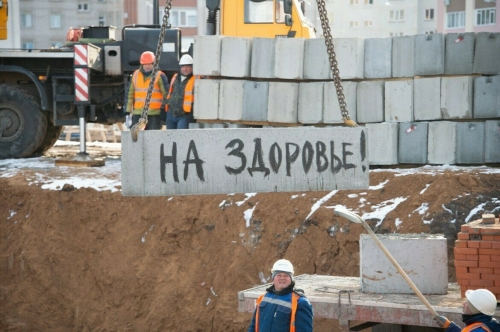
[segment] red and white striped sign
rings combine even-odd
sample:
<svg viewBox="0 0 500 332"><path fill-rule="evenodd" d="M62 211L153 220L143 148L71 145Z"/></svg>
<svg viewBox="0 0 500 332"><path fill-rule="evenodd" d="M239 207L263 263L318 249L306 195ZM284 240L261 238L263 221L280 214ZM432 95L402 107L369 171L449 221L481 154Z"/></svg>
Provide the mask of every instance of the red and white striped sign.
<svg viewBox="0 0 500 332"><path fill-rule="evenodd" d="M88 62L87 60L88 56L87 44L76 44L74 48L74 64L75 66L80 65L87 66Z"/></svg>
<svg viewBox="0 0 500 332"><path fill-rule="evenodd" d="M88 90L89 92L88 84L89 86L88 73L88 68L75 68L75 93L76 101L88 101L89 99Z"/></svg>

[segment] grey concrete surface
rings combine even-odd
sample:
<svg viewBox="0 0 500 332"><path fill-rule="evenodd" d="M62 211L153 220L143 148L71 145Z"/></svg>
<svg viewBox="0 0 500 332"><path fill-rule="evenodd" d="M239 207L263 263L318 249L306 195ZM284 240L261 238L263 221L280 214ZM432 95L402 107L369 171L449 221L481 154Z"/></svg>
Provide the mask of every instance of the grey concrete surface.
<svg viewBox="0 0 500 332"><path fill-rule="evenodd" d="M500 33L480 32L476 34L476 38L475 51L474 57L473 72L477 74L492 75L500 74L500 63L499 59L500 49Z"/></svg>
<svg viewBox="0 0 500 332"><path fill-rule="evenodd" d="M324 38L314 38L305 40L304 61L304 79L328 79L332 78L332 74L331 69Z"/></svg>
<svg viewBox="0 0 500 332"><path fill-rule="evenodd" d="M398 36L392 38L392 77L413 77L415 70L415 55L414 51L415 41L415 36Z"/></svg>
<svg viewBox="0 0 500 332"><path fill-rule="evenodd" d="M363 123L384 122L384 81L368 81L364 82L359 82L357 86L357 118L358 122Z"/></svg>
<svg viewBox="0 0 500 332"><path fill-rule="evenodd" d="M443 119L471 119L473 116L473 77L469 76L459 76L457 77L443 77L441 81L441 113Z"/></svg>
<svg viewBox="0 0 500 332"><path fill-rule="evenodd" d="M256 78L274 78L274 68L275 50L276 38L253 38L251 58L251 77Z"/></svg>
<svg viewBox="0 0 500 332"><path fill-rule="evenodd" d="M299 84L298 109L298 122L305 124L317 124L323 122L323 89L324 83L320 82L304 82Z"/></svg>
<svg viewBox="0 0 500 332"><path fill-rule="evenodd" d="M384 109L385 113L385 122L409 122L413 121L413 80L386 81L384 90L385 92L385 105Z"/></svg>
<svg viewBox="0 0 500 332"><path fill-rule="evenodd" d="M268 122L297 123L298 111L298 91L299 83L274 82L270 82L269 87L268 110Z"/></svg>
<svg viewBox="0 0 500 332"><path fill-rule="evenodd" d="M440 75L444 73L444 69L445 47L443 34L439 34L424 35L415 35L415 75Z"/></svg>
<svg viewBox="0 0 500 332"><path fill-rule="evenodd" d="M368 38L363 41L365 42L364 49L364 57L365 61L364 66L364 78L390 78L392 75L392 38Z"/></svg>
<svg viewBox="0 0 500 332"><path fill-rule="evenodd" d="M398 136L399 124L395 123L368 123L366 125L367 133L369 138L368 147L368 152L370 165L394 165L398 164Z"/></svg>
<svg viewBox="0 0 500 332"><path fill-rule="evenodd" d="M248 78L250 75L252 44L252 38L232 37L227 37L227 36L222 39L221 50L221 75L227 77Z"/></svg>
<svg viewBox="0 0 500 332"><path fill-rule="evenodd" d="M341 111L339 104L337 93L334 82L326 82L324 85L324 93L323 97L324 103L323 122L331 124L338 123L343 123ZM343 81L342 84L344 96L346 102L349 115L352 120L357 121L357 82L347 81Z"/></svg>
<svg viewBox="0 0 500 332"><path fill-rule="evenodd" d="M428 132L428 122L408 122L406 123L400 123L399 126L398 149L398 162L404 164L404 163L415 164L427 164Z"/></svg>
<svg viewBox="0 0 500 332"><path fill-rule="evenodd" d="M500 120L490 120L486 121L485 128L485 162L490 163L500 163Z"/></svg>
<svg viewBox="0 0 500 332"><path fill-rule="evenodd" d="M457 147L456 160L458 164L481 164L485 162L485 122L457 122Z"/></svg>
<svg viewBox="0 0 500 332"><path fill-rule="evenodd" d="M199 35L194 37L193 68L194 75L211 76L221 76L221 54L222 36L207 36Z"/></svg>
<svg viewBox="0 0 500 332"><path fill-rule="evenodd" d="M195 96L194 117L197 119L213 120L218 119L219 101L219 90L220 80L214 79L197 79L195 82L195 87L194 92Z"/></svg>
<svg viewBox="0 0 500 332"><path fill-rule="evenodd" d="M275 46L274 77L281 79L290 79L297 80L303 78L304 56L305 39L301 38L277 38Z"/></svg>
<svg viewBox="0 0 500 332"><path fill-rule="evenodd" d="M219 120L228 120L237 121L242 120L243 104L244 86L245 80L221 80L220 83L219 108Z"/></svg>
<svg viewBox="0 0 500 332"><path fill-rule="evenodd" d="M245 81L243 87L243 101L242 120L251 121L266 122L268 117L268 106L269 86L269 82Z"/></svg>
<svg viewBox="0 0 500 332"><path fill-rule="evenodd" d="M431 78L414 78L414 118L416 121L425 120L438 120L442 118L441 111L441 77L435 77Z"/></svg>
<svg viewBox="0 0 500 332"><path fill-rule="evenodd" d="M343 79L360 79L364 78L364 40L360 38L333 38L333 42L339 69L340 77Z"/></svg>
<svg viewBox="0 0 500 332"><path fill-rule="evenodd" d="M473 100L474 108L474 118L491 118L500 117L500 75L493 76L479 77L474 78L474 96Z"/></svg>
<svg viewBox="0 0 500 332"><path fill-rule="evenodd" d="M456 144L457 126L456 122L444 121L429 122L428 135L428 163L440 165L445 164L449 164L451 165L456 163Z"/></svg>
<svg viewBox="0 0 500 332"><path fill-rule="evenodd" d="M445 37L445 75L468 75L472 74L473 70L475 40L475 33L447 33Z"/></svg>

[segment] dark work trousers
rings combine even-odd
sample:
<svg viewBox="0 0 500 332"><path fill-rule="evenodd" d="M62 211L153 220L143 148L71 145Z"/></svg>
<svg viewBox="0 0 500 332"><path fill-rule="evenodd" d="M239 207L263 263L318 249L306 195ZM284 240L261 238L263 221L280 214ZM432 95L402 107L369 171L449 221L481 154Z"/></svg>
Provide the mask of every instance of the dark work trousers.
<svg viewBox="0 0 500 332"><path fill-rule="evenodd" d="M189 129L189 123L193 123L193 117L192 113L188 113L187 115L179 116L175 116L171 114L172 113L167 111L166 119L166 123L167 129Z"/></svg>
<svg viewBox="0 0 500 332"><path fill-rule="evenodd" d="M160 115L149 115L147 119L148 119L148 122L146 126L145 130L160 130L161 128L161 120ZM141 118L141 115L133 115L132 118L132 123L131 127L138 123L140 118Z"/></svg>

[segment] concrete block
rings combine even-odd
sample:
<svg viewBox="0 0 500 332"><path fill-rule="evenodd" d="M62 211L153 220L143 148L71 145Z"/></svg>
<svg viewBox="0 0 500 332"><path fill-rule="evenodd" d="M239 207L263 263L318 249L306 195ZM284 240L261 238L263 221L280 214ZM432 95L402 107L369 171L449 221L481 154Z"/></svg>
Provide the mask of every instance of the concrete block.
<svg viewBox="0 0 500 332"><path fill-rule="evenodd" d="M385 122L409 122L413 121L413 80L394 81L385 81Z"/></svg>
<svg viewBox="0 0 500 332"><path fill-rule="evenodd" d="M500 63L499 59L500 49L500 33L484 32L480 32L476 34L476 40L474 57L473 72L477 74L492 75L500 74Z"/></svg>
<svg viewBox="0 0 500 332"><path fill-rule="evenodd" d="M267 121L268 113L268 108L269 82L245 81L243 87L244 90L243 95L243 103L242 120L250 121L265 122Z"/></svg>
<svg viewBox="0 0 500 332"><path fill-rule="evenodd" d="M429 122L428 143L428 163L433 164L456 164L456 137L457 127L456 122L442 121Z"/></svg>
<svg viewBox="0 0 500 332"><path fill-rule="evenodd" d="M475 38L475 33L448 33L445 37L445 74L450 75L467 75L472 74L473 70Z"/></svg>
<svg viewBox="0 0 500 332"><path fill-rule="evenodd" d="M304 79L332 79L332 74L324 38L312 38L305 40L304 61Z"/></svg>
<svg viewBox="0 0 500 332"><path fill-rule="evenodd" d="M485 160L485 122L459 122L457 125L457 150L456 157L458 164L482 164Z"/></svg>
<svg viewBox="0 0 500 332"><path fill-rule="evenodd" d="M441 80L441 111L443 119L471 119L473 114L472 110L473 90L473 77L464 76L460 77L443 77Z"/></svg>
<svg viewBox="0 0 500 332"><path fill-rule="evenodd" d="M378 238L406 273L410 275L412 281L422 294L443 295L448 293L448 272L447 239L442 235L416 234L400 234L382 235L378 234ZM415 294L412 289L372 238L367 234L360 234L360 259L361 291L369 293L376 293Z"/></svg>
<svg viewBox="0 0 500 332"><path fill-rule="evenodd" d="M364 55L364 78L390 78L392 75L392 38L365 38Z"/></svg>
<svg viewBox="0 0 500 332"><path fill-rule="evenodd" d="M369 81L367 82L359 82L357 86L357 121L361 123L384 122L384 81Z"/></svg>
<svg viewBox="0 0 500 332"><path fill-rule="evenodd" d="M212 123L207 123L201 122L197 121L199 122L191 123L189 125L189 129L207 129L212 128Z"/></svg>
<svg viewBox="0 0 500 332"><path fill-rule="evenodd" d="M369 138L368 145L368 153L370 165L394 165L398 164L398 157L397 153L398 147L398 131L399 125L396 123L368 123L366 125L367 133Z"/></svg>
<svg viewBox="0 0 500 332"><path fill-rule="evenodd" d="M274 73L275 78L286 79L303 79L303 69L304 55L305 39L301 38L276 38L275 50Z"/></svg>
<svg viewBox="0 0 500 332"><path fill-rule="evenodd" d="M489 118L500 117L500 75L496 75L498 76L480 77L474 78L474 118Z"/></svg>
<svg viewBox="0 0 500 332"><path fill-rule="evenodd" d="M413 77L415 68L415 56L414 52L415 40L415 36L400 36L392 38L392 77Z"/></svg>
<svg viewBox="0 0 500 332"><path fill-rule="evenodd" d="M195 96L195 100L194 117L197 119L213 120L218 119L219 101L219 92L220 80L212 79L197 79L195 82L195 88L194 92Z"/></svg>
<svg viewBox="0 0 500 332"><path fill-rule="evenodd" d="M269 85L268 112L268 122L297 123L298 111L298 91L299 83L274 82L270 82Z"/></svg>
<svg viewBox="0 0 500 332"><path fill-rule="evenodd" d="M364 78L364 40L360 38L333 38L334 48L336 55L341 79L360 79Z"/></svg>
<svg viewBox="0 0 500 332"><path fill-rule="evenodd" d="M256 78L274 78L274 70L275 48L276 40L278 39L272 38L253 38L251 60L251 77Z"/></svg>
<svg viewBox="0 0 500 332"><path fill-rule="evenodd" d="M252 38L234 37L225 37L222 39L221 70L221 76L232 77L245 78L250 76L251 58L252 42Z"/></svg>
<svg viewBox="0 0 500 332"><path fill-rule="evenodd" d="M485 136L485 162L490 163L500 163L500 120L490 120L486 121Z"/></svg>
<svg viewBox="0 0 500 332"><path fill-rule="evenodd" d="M144 143L145 135L141 135L144 131L139 133L137 141L133 143L130 131L123 131L121 139L121 150L122 154L121 158L122 190L126 190L130 196L140 196L144 194L144 176L145 168L143 162L144 154L144 150L142 149L137 150L137 146L135 144L140 144L141 147ZM123 140L128 140L129 144Z"/></svg>
<svg viewBox="0 0 500 332"><path fill-rule="evenodd" d="M219 110L219 119L224 120L228 120L237 121L242 120L244 86L245 80L221 80L220 83Z"/></svg>
<svg viewBox="0 0 500 332"><path fill-rule="evenodd" d="M244 124L240 124L228 123L227 126L228 129L235 129L248 128L249 126Z"/></svg>
<svg viewBox="0 0 500 332"><path fill-rule="evenodd" d="M415 35L415 75L439 75L444 73L444 59L445 53L444 34L429 34L425 35Z"/></svg>
<svg viewBox="0 0 500 332"><path fill-rule="evenodd" d="M422 164L427 164L428 130L428 122L408 122L406 123L400 123L399 129L398 154L398 159L399 163Z"/></svg>
<svg viewBox="0 0 500 332"><path fill-rule="evenodd" d="M221 54L222 36L210 36L198 35L194 37L193 56L193 72L195 75L210 76L221 76Z"/></svg>
<svg viewBox="0 0 500 332"><path fill-rule="evenodd" d="M322 123L323 119L323 89L324 83L318 82L309 83L303 82L305 83L299 83L298 112L298 122L305 124L313 124Z"/></svg>
<svg viewBox="0 0 500 332"><path fill-rule="evenodd" d="M441 101L441 77L437 77L433 78L414 78L414 117L415 121L428 120L437 120L442 118L440 105Z"/></svg>
<svg viewBox="0 0 500 332"><path fill-rule="evenodd" d="M334 82L326 82L324 85L323 110L324 108L323 117L323 123L343 123L342 115ZM355 121L357 121L357 112L356 108L357 102L357 82L347 81L343 81L342 84L344 96L350 118Z"/></svg>

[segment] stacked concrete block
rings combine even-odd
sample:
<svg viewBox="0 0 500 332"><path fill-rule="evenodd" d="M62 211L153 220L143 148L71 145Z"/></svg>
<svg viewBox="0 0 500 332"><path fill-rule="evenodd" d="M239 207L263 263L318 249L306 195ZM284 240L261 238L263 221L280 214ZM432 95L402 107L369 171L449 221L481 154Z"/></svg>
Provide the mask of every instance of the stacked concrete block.
<svg viewBox="0 0 500 332"><path fill-rule="evenodd" d="M195 75L210 76L221 76L221 54L222 36L194 36L194 49L193 58L194 62L193 67L193 71Z"/></svg>
<svg viewBox="0 0 500 332"><path fill-rule="evenodd" d="M228 120L237 121L242 120L243 101L244 89L245 80L221 80L220 84L219 105L219 120Z"/></svg>
<svg viewBox="0 0 500 332"><path fill-rule="evenodd" d="M359 82L357 86L357 120L361 123L365 123L384 122L384 81L368 81L366 82Z"/></svg>
<svg viewBox="0 0 500 332"><path fill-rule="evenodd" d="M323 79L323 80L332 78L332 74L330 66L329 59L325 42L324 38L314 38L305 40L304 63L304 78L307 79Z"/></svg>
<svg viewBox="0 0 500 332"><path fill-rule="evenodd" d="M364 70L364 43L363 39L357 38L334 38L333 42L339 69L341 79L360 79L364 78L363 74Z"/></svg>
<svg viewBox="0 0 500 332"><path fill-rule="evenodd" d="M212 124L210 123L206 123L197 121L197 122L189 124L189 129L208 129L212 128Z"/></svg>
<svg viewBox="0 0 500 332"><path fill-rule="evenodd" d="M269 87L268 110L268 122L289 123L297 123L298 111L297 107L298 103L298 89L299 85L298 83L276 82L270 82Z"/></svg>
<svg viewBox="0 0 500 332"><path fill-rule="evenodd" d="M328 82L324 84L323 110L323 122L331 124L334 123L343 123L343 121L337 93L334 82ZM343 81L342 85L344 97L349 115L352 120L357 121L357 82L347 81Z"/></svg>
<svg viewBox="0 0 500 332"><path fill-rule="evenodd" d="M419 76L422 75L440 75L444 73L444 63L445 53L444 36L441 34L430 34L426 35L415 35L415 75Z"/></svg>
<svg viewBox="0 0 500 332"><path fill-rule="evenodd" d="M415 57L414 52L415 40L415 36L400 36L392 38L392 77L413 77L415 69Z"/></svg>
<svg viewBox="0 0 500 332"><path fill-rule="evenodd" d="M323 89L324 83L318 82L313 82L311 83L305 82L299 84L298 109L298 122L305 124L315 124L323 122Z"/></svg>
<svg viewBox="0 0 500 332"><path fill-rule="evenodd" d="M218 119L219 99L219 90L220 80L212 79L197 79L195 82L195 87L194 91L195 95L195 108L194 117L197 119L213 120Z"/></svg>
<svg viewBox="0 0 500 332"><path fill-rule="evenodd" d="M250 76L251 58L252 42L252 38L230 37L225 37L222 39L221 62L221 76L232 77L245 78Z"/></svg>
<svg viewBox="0 0 500 332"><path fill-rule="evenodd" d="M364 52L364 57L365 61L364 66L364 78L390 78L392 70L392 38L369 38L365 39Z"/></svg>
<svg viewBox="0 0 500 332"><path fill-rule="evenodd" d="M370 123L366 124L368 140L368 153L370 165L394 165L398 164L398 157L397 153L398 147L398 131L399 125L396 123Z"/></svg>
<svg viewBox="0 0 500 332"><path fill-rule="evenodd" d="M484 163L485 159L484 151L485 149L485 122L459 122L457 125L457 148L456 159L458 164L479 164Z"/></svg>
<svg viewBox="0 0 500 332"><path fill-rule="evenodd" d="M474 59L473 72L477 74L492 75L500 74L500 63L499 59L500 49L500 33L482 32L476 33L476 39Z"/></svg>
<svg viewBox="0 0 500 332"><path fill-rule="evenodd" d="M462 76L460 77L443 77L441 81L441 110L443 119L470 119L473 115L472 109L473 93L473 78L468 76Z"/></svg>
<svg viewBox="0 0 500 332"><path fill-rule="evenodd" d="M433 164L456 164L456 140L457 126L456 122L442 121L429 122L428 135L428 163Z"/></svg>
<svg viewBox="0 0 500 332"><path fill-rule="evenodd" d="M474 118L489 118L500 117L500 75L495 76L479 77L474 79Z"/></svg>
<svg viewBox="0 0 500 332"><path fill-rule="evenodd" d="M398 159L399 163L422 164L427 164L428 132L428 122L410 122L408 123L400 123L399 129L398 154Z"/></svg>
<svg viewBox="0 0 500 332"><path fill-rule="evenodd" d="M472 74L473 70L475 38L475 33L447 33L445 39L445 74L450 75L467 75Z"/></svg>
<svg viewBox="0 0 500 332"><path fill-rule="evenodd" d="M284 79L290 79L297 80L303 78L303 71L304 55L305 39L301 38L277 38L275 46L274 73L275 78Z"/></svg>
<svg viewBox="0 0 500 332"><path fill-rule="evenodd" d="M247 128L250 127L244 124L236 124L228 123L227 126L228 129L234 129Z"/></svg>
<svg viewBox="0 0 500 332"><path fill-rule="evenodd" d="M440 105L441 103L441 77L437 77L433 78L414 78L414 117L415 121L428 120L437 120L442 118Z"/></svg>
<svg viewBox="0 0 500 332"><path fill-rule="evenodd" d="M254 38L252 43L251 64L251 77L256 78L273 78L274 76L275 43L277 39L273 38Z"/></svg>
<svg viewBox="0 0 500 332"><path fill-rule="evenodd" d="M490 163L500 163L500 120L492 120L486 121L485 128L485 162Z"/></svg>
<svg viewBox="0 0 500 332"><path fill-rule="evenodd" d="M268 108L269 82L245 81L243 87L243 101L242 120L248 121L265 122L267 121L268 113Z"/></svg>
<svg viewBox="0 0 500 332"><path fill-rule="evenodd" d="M409 122L413 121L413 80L404 80L400 81L385 81L385 122Z"/></svg>

